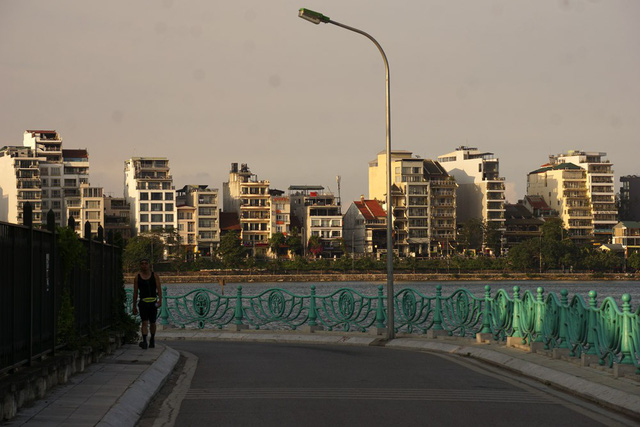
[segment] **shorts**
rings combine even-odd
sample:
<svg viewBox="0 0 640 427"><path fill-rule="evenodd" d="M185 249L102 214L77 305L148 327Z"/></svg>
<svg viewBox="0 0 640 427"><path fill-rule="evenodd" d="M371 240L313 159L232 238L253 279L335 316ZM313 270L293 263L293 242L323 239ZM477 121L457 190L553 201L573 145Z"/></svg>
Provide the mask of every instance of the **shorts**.
<svg viewBox="0 0 640 427"><path fill-rule="evenodd" d="M157 315L157 308L155 302L145 302L139 301L138 305L140 317L142 321L148 321L151 323L156 323Z"/></svg>

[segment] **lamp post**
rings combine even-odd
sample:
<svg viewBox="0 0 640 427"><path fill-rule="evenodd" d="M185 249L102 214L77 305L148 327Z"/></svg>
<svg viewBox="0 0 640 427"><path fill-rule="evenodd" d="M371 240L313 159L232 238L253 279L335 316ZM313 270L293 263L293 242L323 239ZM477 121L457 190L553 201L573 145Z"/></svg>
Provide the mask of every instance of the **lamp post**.
<svg viewBox="0 0 640 427"><path fill-rule="evenodd" d="M395 334L394 317L394 297L393 274L393 250L392 227L392 208L391 185L392 180L391 169L391 131L390 108L390 77L388 60L384 51L379 43L370 35L363 31L334 21L320 13L302 7L299 11L299 17L315 24L325 23L329 23L356 33L361 34L373 42L381 54L384 62L386 74L386 155L387 161L386 170L387 186L386 184L387 226L387 313L387 326L386 337L388 340L393 339Z"/></svg>

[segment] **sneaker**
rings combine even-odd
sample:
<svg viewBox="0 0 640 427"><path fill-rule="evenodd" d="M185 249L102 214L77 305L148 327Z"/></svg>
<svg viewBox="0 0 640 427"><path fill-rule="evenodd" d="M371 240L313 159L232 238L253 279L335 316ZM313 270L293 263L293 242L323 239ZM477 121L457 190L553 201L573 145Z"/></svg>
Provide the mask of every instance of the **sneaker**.
<svg viewBox="0 0 640 427"><path fill-rule="evenodd" d="M143 341L139 343L139 346L143 349L147 349L147 342Z"/></svg>
<svg viewBox="0 0 640 427"><path fill-rule="evenodd" d="M149 348L155 348L155 341L152 337L149 342Z"/></svg>

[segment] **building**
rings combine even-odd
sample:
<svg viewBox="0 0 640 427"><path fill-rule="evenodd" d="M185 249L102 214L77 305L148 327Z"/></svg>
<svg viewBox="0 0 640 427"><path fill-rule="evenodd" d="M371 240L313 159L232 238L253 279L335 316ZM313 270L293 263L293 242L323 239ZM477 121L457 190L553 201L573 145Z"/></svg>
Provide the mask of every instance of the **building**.
<svg viewBox="0 0 640 427"><path fill-rule="evenodd" d="M184 257L187 261L193 260L197 255L198 250L196 226L197 208L187 204L185 198L178 195L176 198L177 222L178 229L179 251L179 255Z"/></svg>
<svg viewBox="0 0 640 427"><path fill-rule="evenodd" d="M135 157L125 161L124 168L125 181L124 192L125 201L131 206L131 225L133 234L152 232L172 231L176 229L177 223L175 201L175 189L170 171L169 160L163 157Z"/></svg>
<svg viewBox="0 0 640 427"><path fill-rule="evenodd" d="M42 196L40 170L39 163L42 158L36 157L33 149L27 147L11 146L5 146L0 151L0 221L18 224L23 224L24 203L31 203L33 211L33 223L37 225L45 221L42 211Z"/></svg>
<svg viewBox="0 0 640 427"><path fill-rule="evenodd" d="M291 232L291 205L289 196L284 194L284 191L271 189L270 194L271 198L270 202L271 206L271 220L272 222L271 227L272 233L281 233L287 237Z"/></svg>
<svg viewBox="0 0 640 427"><path fill-rule="evenodd" d="M179 203L183 206L189 206L195 208L193 214L196 252L203 256L212 256L215 248L219 247L220 239L220 229L218 201L218 189L210 188L206 185L187 185L177 192L177 199L184 199L184 203ZM186 215L190 212L188 209L182 209L182 213ZM187 217L182 219L186 221ZM191 237L190 233L187 238Z"/></svg>
<svg viewBox="0 0 640 427"><path fill-rule="evenodd" d="M299 222L303 224L302 235L305 246L313 235L318 237L323 247L322 257L333 257L342 255L341 245L342 239L342 215L340 201L330 191L326 191L323 186L309 185L295 185L288 188L292 215L296 216Z"/></svg>
<svg viewBox="0 0 640 427"><path fill-rule="evenodd" d="M386 249L386 244L387 220L385 211L378 200L371 200L365 199L363 195L360 201L354 201L348 209L343 218L343 236L348 252L354 255L377 255L378 249Z"/></svg>
<svg viewBox="0 0 640 427"><path fill-rule="evenodd" d="M613 227L613 244L617 244L622 245L626 257L635 252L640 252L640 222L636 221L621 221Z"/></svg>
<svg viewBox="0 0 640 427"><path fill-rule="evenodd" d="M620 191L620 204L619 215L621 221L640 221L640 176L632 175L620 177L622 185Z"/></svg>
<svg viewBox="0 0 640 427"><path fill-rule="evenodd" d="M266 256L268 251L268 240L271 235L271 197L269 193L269 180L258 180L256 175L251 172L247 164L242 164L238 169L238 163L232 163L228 182L223 183L223 211L227 213L233 212L237 214L240 222L243 245L251 249L253 256Z"/></svg>
<svg viewBox="0 0 640 427"><path fill-rule="evenodd" d="M73 217L75 222L75 232L84 237L86 222L90 224L92 237L98 236L98 228L103 227L103 238L107 236L104 233L104 202L103 189L100 187L92 187L87 183L82 183L74 194L65 196L64 200L65 206L65 217L68 219Z"/></svg>
<svg viewBox="0 0 640 427"><path fill-rule="evenodd" d="M119 234L125 242L131 237L131 207L125 198L118 198L110 196L104 196L103 204L104 208L104 232L107 237L111 232L114 237Z"/></svg>
<svg viewBox="0 0 640 427"><path fill-rule="evenodd" d="M457 185L455 180L439 162L412 156L412 152L397 150L391 152L392 174L392 213L395 251L402 256L431 256L439 252L449 252L455 240L456 220L456 193ZM386 151L378 153L377 158L369 163L369 199L383 201L386 210Z"/></svg>
<svg viewBox="0 0 640 427"><path fill-rule="evenodd" d="M558 211L551 209L542 196L536 195L526 195L523 200L517 204L522 204L534 217L546 219L552 217L558 217Z"/></svg>
<svg viewBox="0 0 640 427"><path fill-rule="evenodd" d="M590 199L593 218L594 236L596 241L600 243L611 243L612 228L618 222L617 209L615 203L614 174L612 162L604 159L606 152L588 152L577 150L571 150L565 153L549 156L549 164L556 165L566 163L572 163L585 169L587 181L587 194Z"/></svg>
<svg viewBox="0 0 640 427"><path fill-rule="evenodd" d="M545 221L536 217L526 205L521 200L516 204L505 203L505 219L504 246L507 250L519 244L528 239L541 236L541 228Z"/></svg>
<svg viewBox="0 0 640 427"><path fill-rule="evenodd" d="M504 229L504 223L505 179L499 174L499 159L490 152L482 152L473 147L461 146L452 152L439 156L438 160L447 173L455 178L457 185L457 222L462 223L473 218L480 218L486 223L495 223L498 229Z"/></svg>
<svg viewBox="0 0 640 427"><path fill-rule="evenodd" d="M558 216L562 220L564 228L568 230L569 235L574 241L585 243L591 241L593 237L593 218L590 198L588 193L586 169L571 163L563 163L554 165L546 165L541 168L529 173L527 177L527 195L532 196L539 196L543 198L549 208L558 212Z"/></svg>

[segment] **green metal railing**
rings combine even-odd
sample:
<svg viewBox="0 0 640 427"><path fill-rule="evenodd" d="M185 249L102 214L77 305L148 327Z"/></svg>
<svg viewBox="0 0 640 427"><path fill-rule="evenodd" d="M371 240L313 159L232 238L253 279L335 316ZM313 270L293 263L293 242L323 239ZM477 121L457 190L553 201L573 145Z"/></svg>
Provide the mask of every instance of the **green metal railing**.
<svg viewBox="0 0 640 427"><path fill-rule="evenodd" d="M597 356L601 365L611 366L615 363L633 365L640 369L640 309L632 311L629 294L623 294L621 310L612 297L606 297L599 306L596 291L589 292L588 302L578 295L569 299L567 290L562 290L559 298L555 293L544 294L544 289L540 287L533 293L527 290L521 293L519 286L514 286L512 295L500 288L492 297L490 286L485 286L485 295L475 296L466 289L457 289L447 296L442 296L442 287L438 285L434 296L427 296L411 288L400 289L394 296L395 320L395 332L423 334L430 330L463 337L480 333L490 333L496 341L504 341L508 337L521 338L523 344L539 343L546 349L567 349L570 356L578 357L582 354ZM302 326L320 327L330 331L366 331L371 328L383 329L386 324L386 298L383 294L383 287L379 285L376 296L368 296L349 288L341 288L325 295L318 295L313 284L308 295L297 295L280 288L270 288L256 295L244 295L239 285L235 295L225 296L208 289L196 289L183 295L168 295L167 287L163 287L163 301L158 317L161 324L180 327L221 328L228 326L294 330ZM132 308L132 290L127 290L127 310Z"/></svg>

